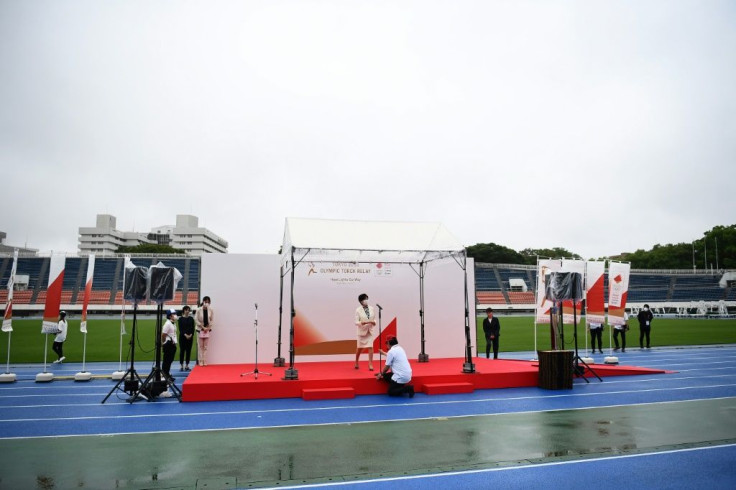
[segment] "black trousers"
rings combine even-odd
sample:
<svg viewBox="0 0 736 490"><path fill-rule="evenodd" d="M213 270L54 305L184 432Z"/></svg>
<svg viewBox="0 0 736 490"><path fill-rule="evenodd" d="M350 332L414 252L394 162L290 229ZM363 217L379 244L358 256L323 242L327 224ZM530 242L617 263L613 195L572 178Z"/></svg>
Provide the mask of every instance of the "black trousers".
<svg viewBox="0 0 736 490"><path fill-rule="evenodd" d="M52 346L52 350L57 354L59 359L64 356L63 355L63 342L57 342L55 341Z"/></svg>
<svg viewBox="0 0 736 490"><path fill-rule="evenodd" d="M174 360L176 352L176 346L177 345L170 341L163 344L163 350L162 371L167 375L169 375L171 366Z"/></svg>
<svg viewBox="0 0 736 490"><path fill-rule="evenodd" d="M180 347L179 345L180 353L179 357L180 361L180 364L185 364L185 360L187 366L190 362L191 353L194 337L188 339L182 335L180 342Z"/></svg>
<svg viewBox="0 0 736 490"><path fill-rule="evenodd" d="M490 359L490 351L492 346L493 352L493 358L496 359L498 358L499 344L499 336L497 335L492 339L487 336L486 339L486 357Z"/></svg>
<svg viewBox="0 0 736 490"><path fill-rule="evenodd" d="M643 342L645 337L646 337L646 347L649 348L650 346L650 338L651 326L644 326L640 327L640 336L639 338L640 346L641 348L645 347Z"/></svg>
<svg viewBox="0 0 736 490"><path fill-rule="evenodd" d="M388 394L390 396L401 396L405 394L409 393L409 384L398 383L392 380L392 373L388 372L383 374L383 380L389 383Z"/></svg>
<svg viewBox="0 0 736 490"><path fill-rule="evenodd" d="M616 350L620 347L619 344L619 339L618 341L619 334L621 335L622 343L622 347L625 351L626 345L626 332L623 330L615 329L614 327L613 334L613 338Z"/></svg>
<svg viewBox="0 0 736 490"><path fill-rule="evenodd" d="M590 328L591 342L591 346L594 353L596 349L596 338L598 345L598 350L602 352L602 338L603 328L594 328L596 329Z"/></svg>

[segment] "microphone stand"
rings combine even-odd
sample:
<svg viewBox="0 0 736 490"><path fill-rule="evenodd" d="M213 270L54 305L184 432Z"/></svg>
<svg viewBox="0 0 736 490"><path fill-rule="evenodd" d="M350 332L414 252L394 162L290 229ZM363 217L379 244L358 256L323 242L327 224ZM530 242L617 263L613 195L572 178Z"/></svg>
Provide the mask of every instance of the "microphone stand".
<svg viewBox="0 0 736 490"><path fill-rule="evenodd" d="M246 373L241 373L241 377L250 375L254 375L254 377L257 381L259 373L268 376L272 376L272 374L264 372L259 372L258 365L258 305L259 304L255 303L255 318L254 322L255 338L255 365L254 370Z"/></svg>
<svg viewBox="0 0 736 490"><path fill-rule="evenodd" d="M379 333L379 372L382 372L383 367L382 366L382 357L383 349L382 351L383 346L382 331L382 309L383 309L380 305L376 304L376 305L379 310L378 315L379 323L378 321Z"/></svg>

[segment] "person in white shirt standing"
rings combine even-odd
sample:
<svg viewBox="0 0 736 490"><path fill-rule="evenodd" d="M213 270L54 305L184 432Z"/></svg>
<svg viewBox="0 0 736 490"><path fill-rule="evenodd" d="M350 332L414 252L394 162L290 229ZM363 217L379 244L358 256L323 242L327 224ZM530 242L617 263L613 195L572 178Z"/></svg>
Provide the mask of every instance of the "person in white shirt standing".
<svg viewBox="0 0 736 490"><path fill-rule="evenodd" d="M384 368L381 373L376 374L376 379L385 381L389 383L388 396L401 396L407 393L412 399L415 393L413 386L409 384L412 378L412 370L405 352L403 348L398 343L397 338L392 336L388 338L386 343L389 347Z"/></svg>
<svg viewBox="0 0 736 490"><path fill-rule="evenodd" d="M624 312L624 325L615 325L613 328L613 338L615 346L614 351L618 351L620 347L619 340L619 335L621 336L621 340L622 352L626 352L626 333L629 329L628 320L629 322L629 317L628 313Z"/></svg>
<svg viewBox="0 0 736 490"><path fill-rule="evenodd" d="M177 336L175 323L178 317L174 309L167 311L167 320L162 328L161 339L163 347L163 352L162 371L168 379L175 380L170 375L170 368L174 360L177 348Z"/></svg>
<svg viewBox="0 0 736 490"><path fill-rule="evenodd" d="M589 327L590 335L591 339L592 353L595 354L596 348L596 341L597 339L598 349L601 354L603 353L602 348L602 343L603 325L600 323L596 323L590 322Z"/></svg>
<svg viewBox="0 0 736 490"><path fill-rule="evenodd" d="M64 311L60 311L58 325L59 333L56 334L52 348L54 352L58 355L58 359L53 363L60 363L64 361L65 357L63 354L63 344L66 339L68 326L67 324L66 317L67 313Z"/></svg>

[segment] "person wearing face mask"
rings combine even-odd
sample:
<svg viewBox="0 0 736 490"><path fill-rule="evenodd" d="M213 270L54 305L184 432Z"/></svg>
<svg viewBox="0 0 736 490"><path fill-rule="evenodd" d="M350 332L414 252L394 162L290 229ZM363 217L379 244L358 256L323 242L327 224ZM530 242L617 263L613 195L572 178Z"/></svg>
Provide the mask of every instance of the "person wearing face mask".
<svg viewBox="0 0 736 490"><path fill-rule="evenodd" d="M177 336L175 322L177 321L178 317L175 310L169 310L166 315L167 319L162 329L161 338L163 349L162 371L168 379L174 380L170 374L170 368L174 360L177 348Z"/></svg>
<svg viewBox="0 0 736 490"><path fill-rule="evenodd" d="M489 307L486 309L487 317L483 322L483 327L486 343L486 357L490 359L490 354L491 346L493 349L493 359L498 359L500 328L500 323L497 317L494 316L492 308Z"/></svg>
<svg viewBox="0 0 736 490"><path fill-rule="evenodd" d="M376 315L374 310L368 303L368 294L362 294L358 297L360 305L355 312L355 324L357 328L357 346L355 360L355 369L359 369L359 359L362 352L368 350L369 371L373 371L373 343L376 323Z"/></svg>
<svg viewBox="0 0 736 490"><path fill-rule="evenodd" d="M646 336L646 348L649 349L650 347L650 341L651 323L653 319L653 315L650 310L648 304L645 304L642 310L638 313L637 318L640 328L640 335L639 339L640 343L640 348L644 349L644 339Z"/></svg>
<svg viewBox="0 0 736 490"><path fill-rule="evenodd" d="M180 362L180 371L189 371L190 367L189 366L194 334L194 320L190 315L191 308L187 305L185 305L182 310L182 316L179 320Z"/></svg>
<svg viewBox="0 0 736 490"><path fill-rule="evenodd" d="M197 311L195 317L196 329L198 333L198 365L203 366L207 366L207 353L209 340L214 321L214 313L212 307L210 306L211 300L209 296L204 296L201 306Z"/></svg>

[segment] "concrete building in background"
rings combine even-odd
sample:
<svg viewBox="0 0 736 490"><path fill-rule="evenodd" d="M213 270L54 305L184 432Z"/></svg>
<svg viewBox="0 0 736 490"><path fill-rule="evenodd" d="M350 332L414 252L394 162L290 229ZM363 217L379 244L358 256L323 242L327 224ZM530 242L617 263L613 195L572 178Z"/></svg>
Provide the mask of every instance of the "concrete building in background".
<svg viewBox="0 0 736 490"><path fill-rule="evenodd" d="M35 254L39 251L36 249L28 248L26 247L14 246L6 244L5 241L7 234L4 232L0 231L0 253L13 253L13 251L17 249L21 253L31 253Z"/></svg>
<svg viewBox="0 0 736 490"><path fill-rule="evenodd" d="M211 231L198 226L198 217L190 215L176 215L176 225L164 225L153 228L147 233L128 231L121 231L116 228L116 217L108 214L97 215L96 227L79 227L79 252L100 254L115 253L120 246L136 246L142 244L153 244L168 245L193 255L200 255L204 253L227 253L228 242Z"/></svg>

